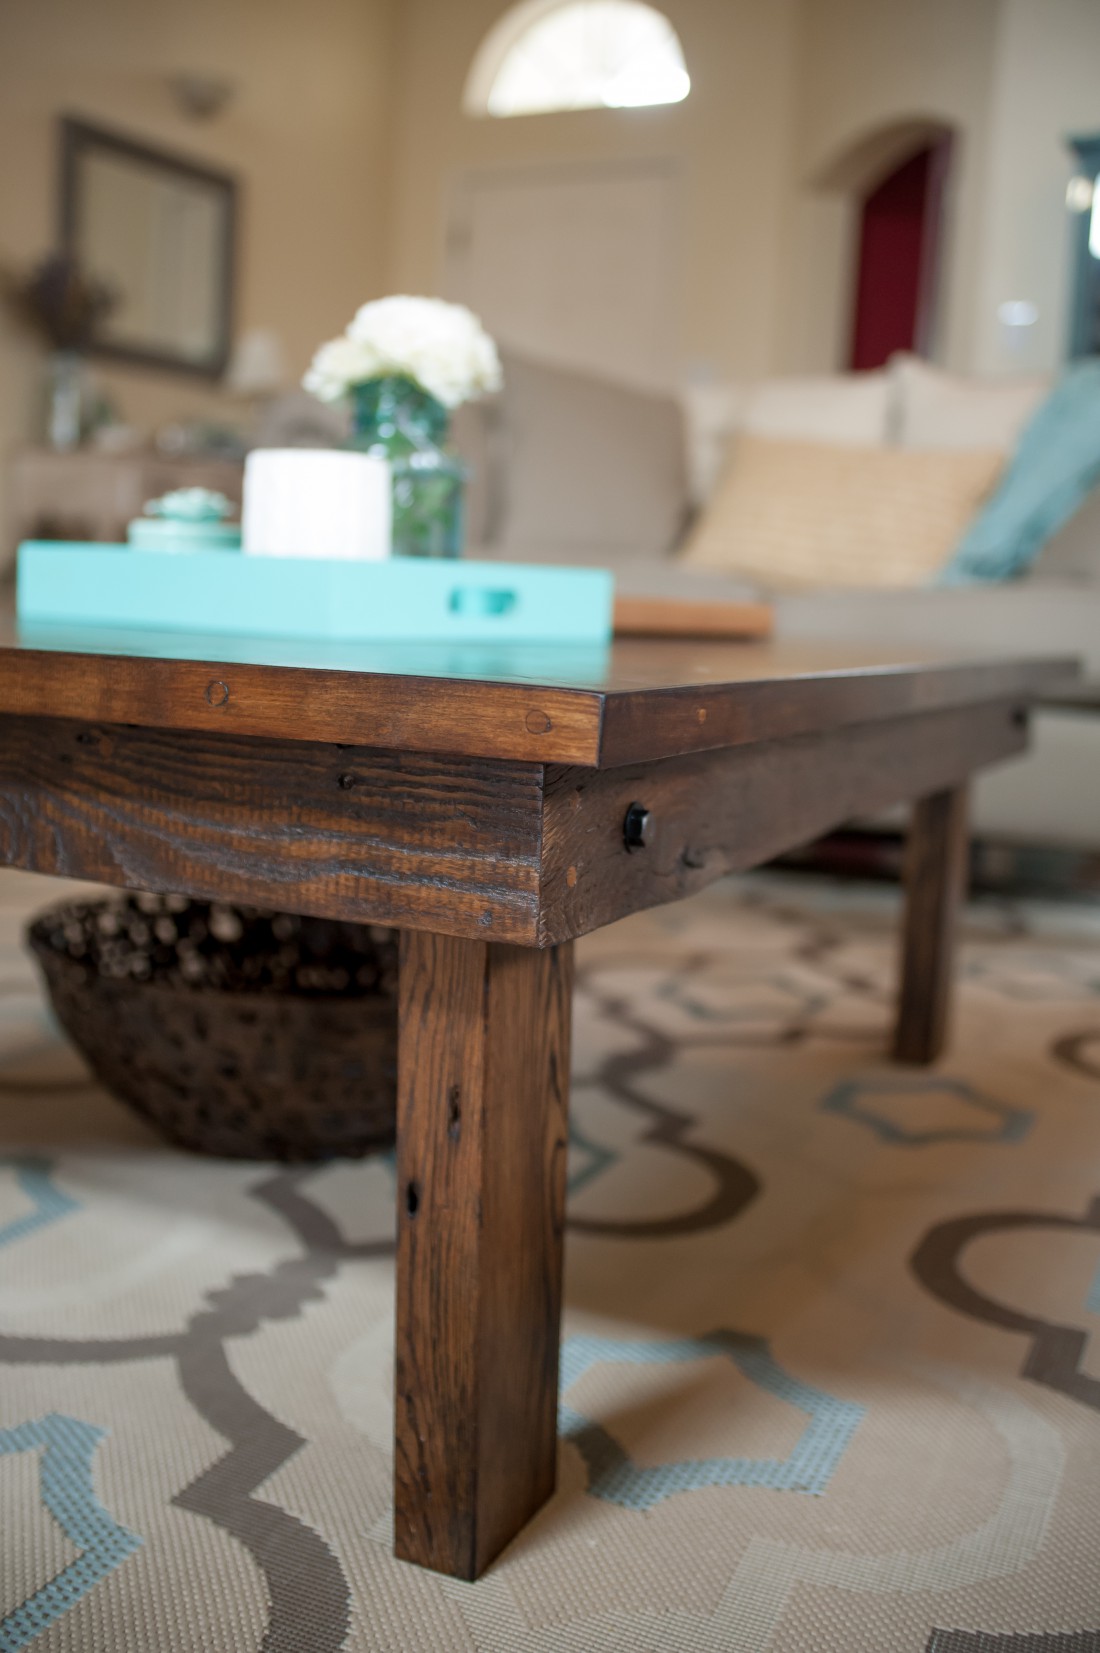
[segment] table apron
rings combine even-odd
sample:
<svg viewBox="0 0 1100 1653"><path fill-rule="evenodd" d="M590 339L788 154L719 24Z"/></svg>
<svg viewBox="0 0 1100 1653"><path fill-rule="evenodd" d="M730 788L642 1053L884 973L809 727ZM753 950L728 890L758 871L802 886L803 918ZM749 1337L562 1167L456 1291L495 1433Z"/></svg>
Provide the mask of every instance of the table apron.
<svg viewBox="0 0 1100 1653"><path fill-rule="evenodd" d="M965 782L974 771L1022 752L1028 741L1026 709L1017 702L993 702L829 730L819 734L705 752L599 772L571 769L548 771L545 792L540 895L540 945L549 945L588 932L635 911L688 896L728 872L744 870L809 842L848 821ZM631 804L641 804L649 816L645 847L629 853L624 846L623 823Z"/></svg>
<svg viewBox="0 0 1100 1653"><path fill-rule="evenodd" d="M536 937L543 766L497 760L472 760L340 745L8 715L0 717L0 861L35 871L145 890L183 893L320 916L528 944Z"/></svg>
<svg viewBox="0 0 1100 1653"><path fill-rule="evenodd" d="M964 782L973 771L1025 749L1027 717L1019 702L999 701L878 721L797 737L597 770L15 715L0 715L0 862L42 873L520 945L545 947L584 934L635 910L679 899L724 874L761 863L854 817ZM631 852L624 843L623 818L633 802L650 812L645 847Z"/></svg>

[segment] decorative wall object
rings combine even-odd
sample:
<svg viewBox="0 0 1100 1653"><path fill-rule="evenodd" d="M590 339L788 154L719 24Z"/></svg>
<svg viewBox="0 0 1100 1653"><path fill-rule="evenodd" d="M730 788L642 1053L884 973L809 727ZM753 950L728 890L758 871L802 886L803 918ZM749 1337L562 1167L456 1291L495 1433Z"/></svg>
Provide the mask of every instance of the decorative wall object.
<svg viewBox="0 0 1100 1653"><path fill-rule="evenodd" d="M78 446L82 433L83 355L92 345L94 338L118 302L117 294L109 284L92 277L71 253L51 253L24 276L6 274L3 284L4 295L18 318L41 338L49 350L46 434L51 447L62 453Z"/></svg>
<svg viewBox="0 0 1100 1653"><path fill-rule="evenodd" d="M229 174L74 118L61 121L61 193L59 207L59 238L63 252L113 293L114 307L92 327L86 346L90 352L122 360L213 377L220 377L228 361L231 344L237 183Z"/></svg>

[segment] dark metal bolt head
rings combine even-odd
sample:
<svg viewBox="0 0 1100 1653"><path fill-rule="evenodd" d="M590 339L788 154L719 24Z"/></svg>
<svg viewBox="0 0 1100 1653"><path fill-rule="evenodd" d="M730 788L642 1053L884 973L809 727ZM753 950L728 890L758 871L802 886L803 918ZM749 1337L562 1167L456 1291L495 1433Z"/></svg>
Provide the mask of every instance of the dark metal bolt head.
<svg viewBox="0 0 1100 1653"><path fill-rule="evenodd" d="M624 844L628 851L644 849L649 842L651 830L651 816L649 811L642 803L634 802L629 807L624 818L623 829Z"/></svg>

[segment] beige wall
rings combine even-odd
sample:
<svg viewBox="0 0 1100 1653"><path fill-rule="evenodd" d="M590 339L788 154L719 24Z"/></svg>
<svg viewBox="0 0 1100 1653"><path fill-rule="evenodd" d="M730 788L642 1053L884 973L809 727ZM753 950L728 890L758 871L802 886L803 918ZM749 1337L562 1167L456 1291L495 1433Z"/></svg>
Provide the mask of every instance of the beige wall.
<svg viewBox="0 0 1100 1653"><path fill-rule="evenodd" d="M795 107L795 0L665 0L663 7L679 32L694 86L682 105L647 110L584 112L494 120L463 116L461 99L466 73L484 35L505 8L498 0L401 0L398 33L399 99L394 126L390 284L404 290L433 291L442 277L444 209L451 181L466 169L644 157L678 162L684 187L682 301L678 332L682 368L745 376L770 369L786 324L778 298Z"/></svg>
<svg viewBox="0 0 1100 1653"><path fill-rule="evenodd" d="M0 264L23 268L50 249L55 229L55 116L73 112L237 173L243 189L238 296L238 327L270 326L280 336L292 377L300 375L316 342L341 328L359 302L382 291L386 201L384 136L390 84L390 0L157 0L0 0ZM237 411L201 380L104 365L95 371L126 417L145 427L198 412ZM40 403L41 351L4 318L0 319L0 441L5 449L32 436ZM173 104L164 77L180 69L213 72L237 81L238 93L225 113L206 123L185 119Z"/></svg>
<svg viewBox="0 0 1100 1653"><path fill-rule="evenodd" d="M797 118L790 200L787 300L791 318L790 348L783 366L828 368L844 365L849 338L852 252L855 230L852 198L822 184L851 150L884 126L910 119L943 122L956 130L936 355L959 369L970 368L975 353L977 269L984 226L982 197L1000 0L808 0L801 0Z"/></svg>
<svg viewBox="0 0 1100 1653"><path fill-rule="evenodd" d="M986 206L980 261L975 284L976 322L975 366L982 372L1051 371L1064 357L1067 339L1071 241L1064 208L1064 188L1074 168L1065 137L1100 132L1100 0L1002 0L988 156L984 185ZM1007 328L997 317L1002 303L1016 300L1030 301L1039 312L1033 327Z"/></svg>
<svg viewBox="0 0 1100 1653"><path fill-rule="evenodd" d="M685 189L680 356L684 374L708 368L739 379L770 371L830 371L844 364L847 353L855 224L853 195L821 183L839 157L880 126L908 118L941 121L957 133L936 355L965 371L979 355L979 303L992 97L1001 0L691 0L666 0L664 7L681 37L694 88L685 104L659 110L576 113L494 121L461 114L463 82L479 43L505 8L501 0L402 0L397 34L399 99L396 111L389 272L391 286L430 292L441 278L446 200L453 179L467 169L645 156L679 162ZM1096 0L1056 0L1094 10Z"/></svg>

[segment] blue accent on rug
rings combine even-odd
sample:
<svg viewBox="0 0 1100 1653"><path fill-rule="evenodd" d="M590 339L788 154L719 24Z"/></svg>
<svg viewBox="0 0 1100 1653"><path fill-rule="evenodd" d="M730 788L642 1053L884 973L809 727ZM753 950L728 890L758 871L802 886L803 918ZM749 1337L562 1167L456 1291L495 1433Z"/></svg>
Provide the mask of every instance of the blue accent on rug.
<svg viewBox="0 0 1100 1653"><path fill-rule="evenodd" d="M570 1159L574 1160L581 1155L587 1156L587 1163L574 1164L569 1171L567 1179L567 1194L573 1195L608 1169L620 1157L617 1153L593 1141L583 1133L577 1124L571 1120L568 1133L569 1139Z"/></svg>
<svg viewBox="0 0 1100 1653"><path fill-rule="evenodd" d="M788 1374L776 1361L764 1339L730 1330L719 1330L705 1337L668 1340L620 1340L584 1335L567 1339L562 1348L562 1396L592 1367L605 1362L637 1365L686 1363L721 1355L730 1360L751 1383L809 1416L809 1422L787 1459L723 1458L678 1461L652 1466L638 1466L607 1430L561 1400L559 1407L559 1431L579 1448L589 1469L588 1493L603 1500L636 1510L647 1510L673 1494L719 1486L752 1486L822 1495L867 1408L837 1398Z"/></svg>
<svg viewBox="0 0 1100 1653"><path fill-rule="evenodd" d="M933 1075L926 1077L876 1077L846 1080L836 1086L825 1096L820 1105L822 1112L839 1114L869 1128L889 1145L918 1146L947 1142L986 1142L1017 1143L1025 1138L1034 1122L1034 1113L995 1101L961 1081ZM988 1129L964 1127L924 1130L906 1128L875 1112L872 1104L860 1099L888 1095L919 1097L947 1093L965 1107L992 1118L997 1124Z"/></svg>
<svg viewBox="0 0 1100 1653"><path fill-rule="evenodd" d="M21 1156L0 1156L0 1167L8 1166L14 1169L16 1183L33 1203L34 1210L0 1227L0 1247L13 1243L79 1209L80 1203L57 1187L52 1179L53 1167L50 1161L40 1156L25 1155Z"/></svg>
<svg viewBox="0 0 1100 1653"><path fill-rule="evenodd" d="M675 1005L697 1020L704 1022L727 1024L752 1024L798 1014L805 1016L816 1014L828 1005L828 995L817 989L812 990L796 978L782 972L767 976L753 977L737 985L747 990L748 1002L743 1004L736 999L723 1010L716 1009L692 991L692 977L677 974L658 988L658 997ZM763 989L776 995L777 1005L761 1004L759 995Z"/></svg>
<svg viewBox="0 0 1100 1653"><path fill-rule="evenodd" d="M96 1497L93 1484L93 1462L97 1445L107 1432L94 1425L56 1412L0 1432L0 1455L41 1450L41 1501L72 1543L83 1551L75 1560L0 1621L0 1653L18 1653L87 1594L99 1582L142 1545L142 1539L115 1521Z"/></svg>

